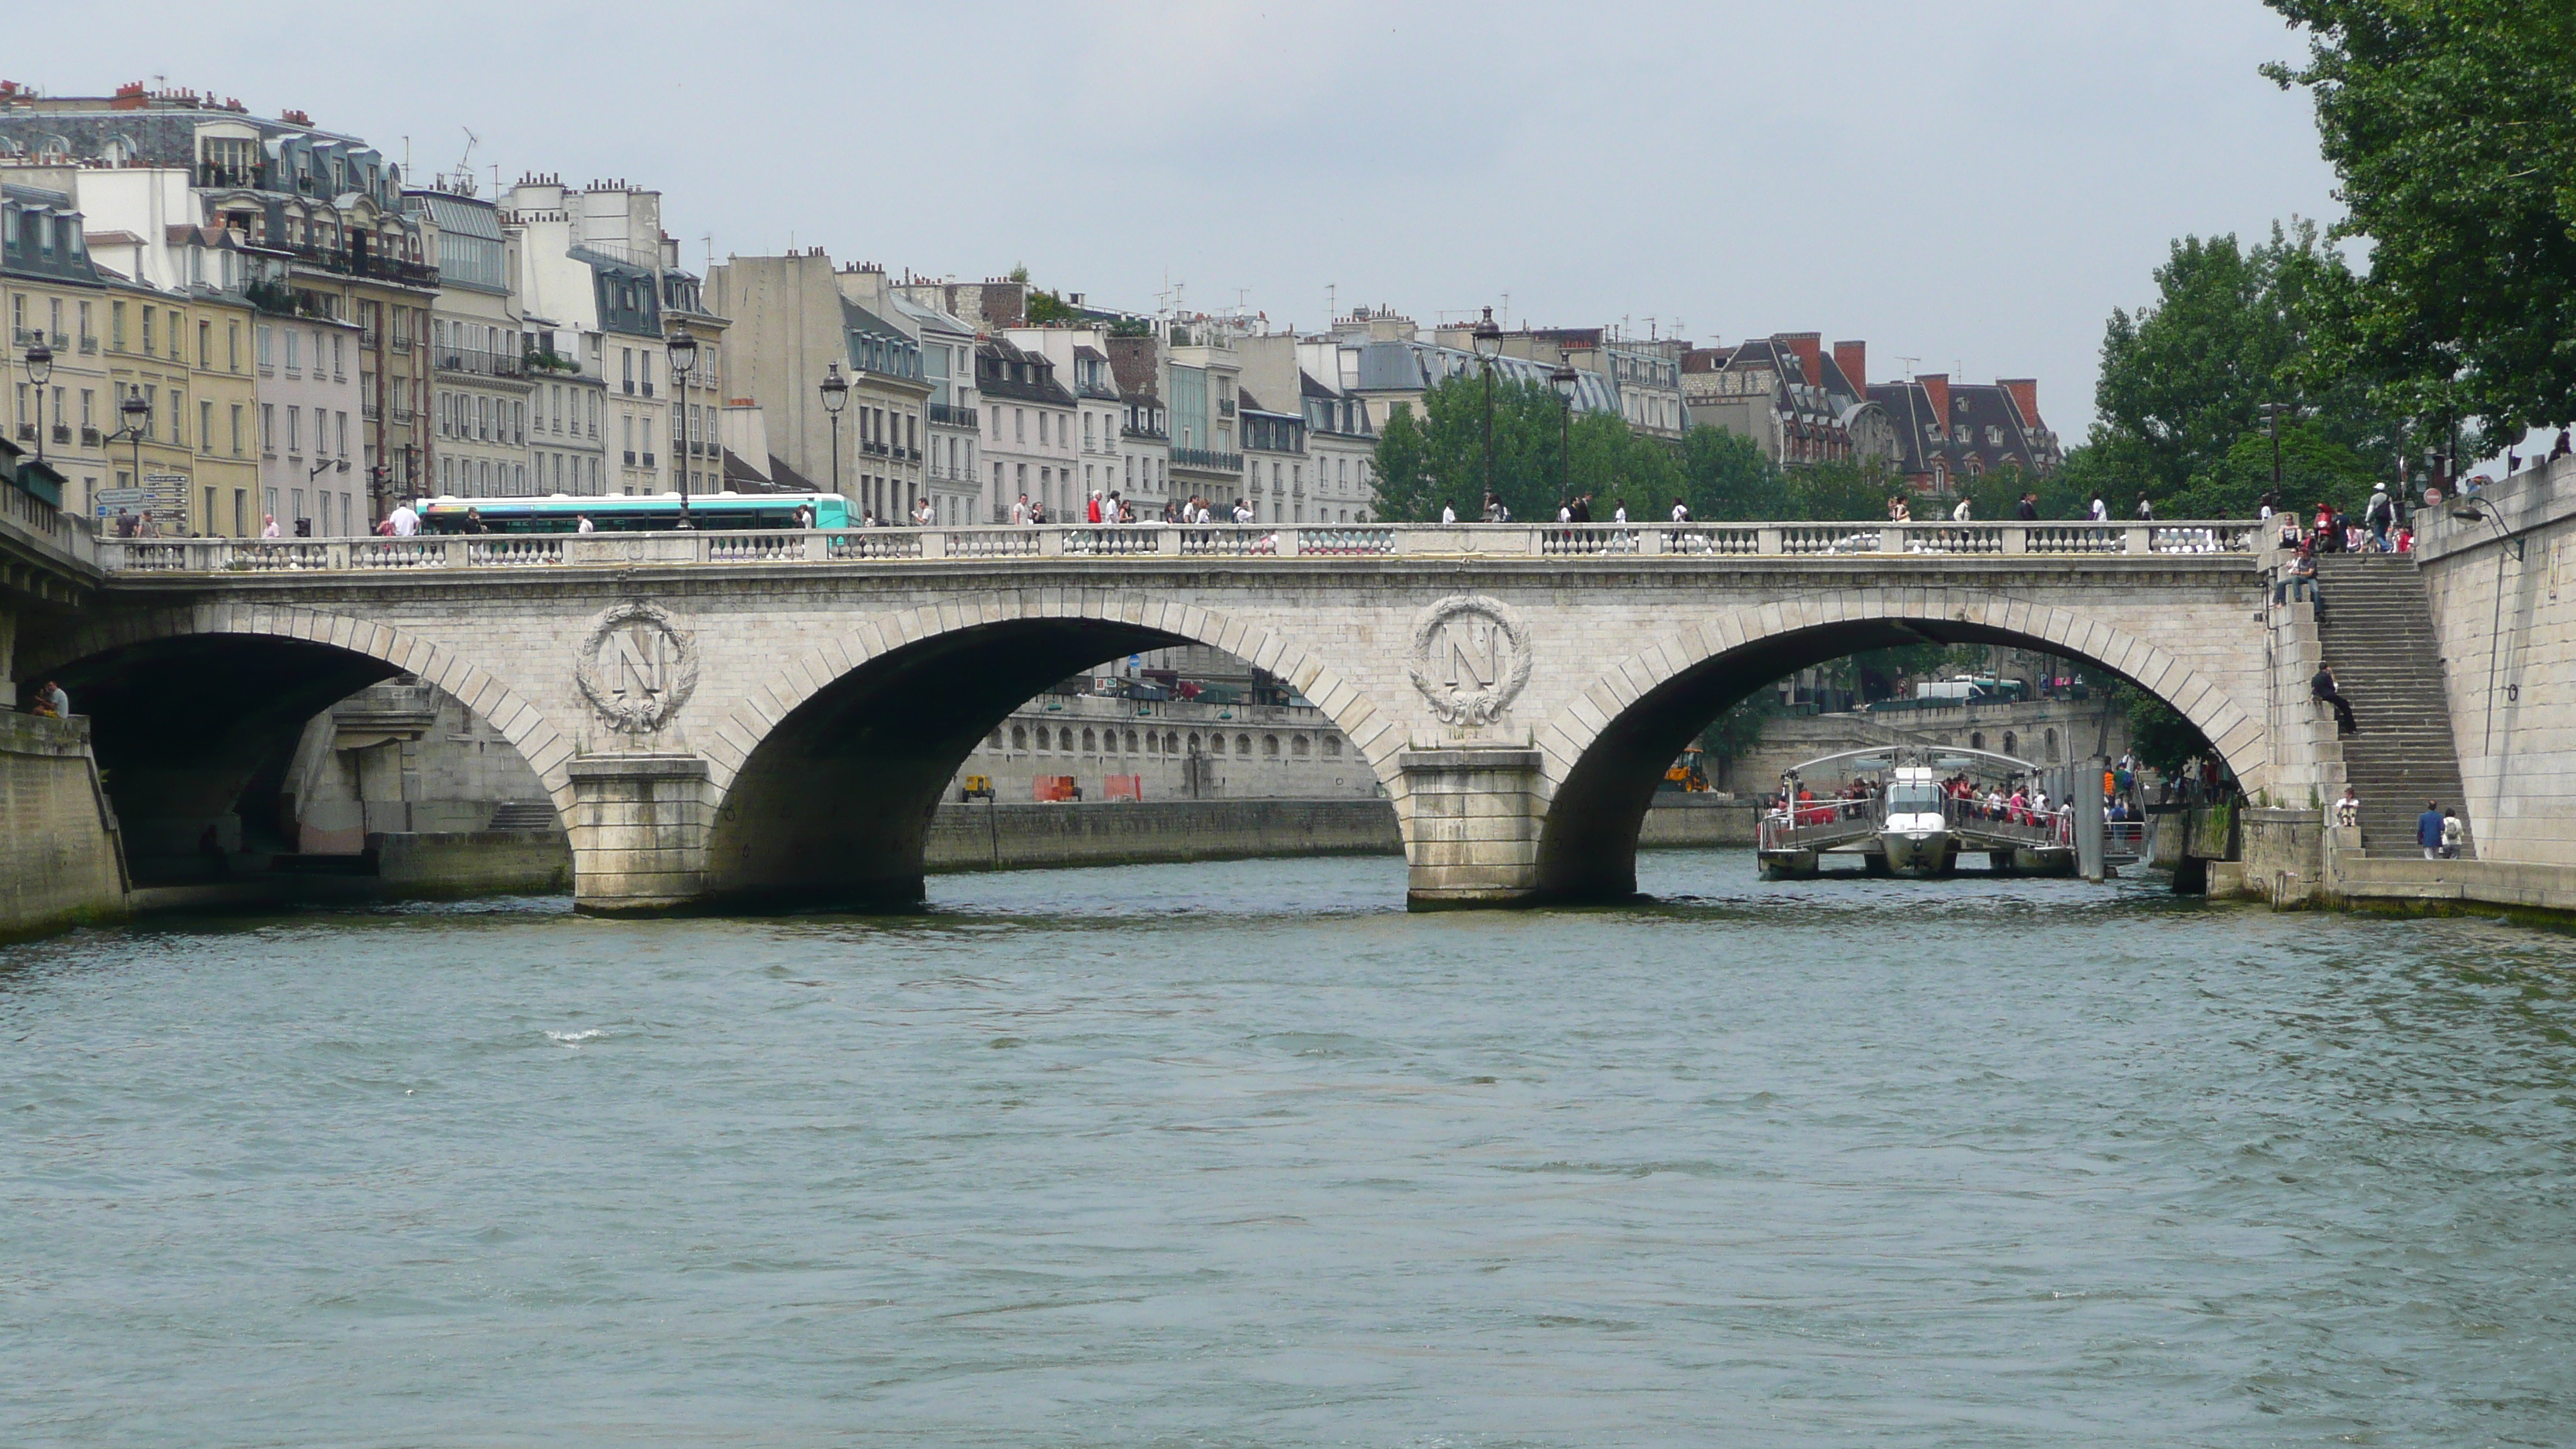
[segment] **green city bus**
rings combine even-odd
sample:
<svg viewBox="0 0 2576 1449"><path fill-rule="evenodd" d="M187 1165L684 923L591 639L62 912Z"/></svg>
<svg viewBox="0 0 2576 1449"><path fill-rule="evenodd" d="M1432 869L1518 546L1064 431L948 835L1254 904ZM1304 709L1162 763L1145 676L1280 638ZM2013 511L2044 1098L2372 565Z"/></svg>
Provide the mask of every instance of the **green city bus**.
<svg viewBox="0 0 2576 1449"><path fill-rule="evenodd" d="M495 534L575 533L586 516L596 532L670 531L679 528L682 515L679 493L632 496L459 498L442 496L421 501L416 508L424 531L441 534L466 533L469 511L479 516L485 531ZM851 526L847 501L837 494L811 493L742 494L721 492L689 497L688 519L699 530L780 530L800 527L804 510L811 510L813 528L842 529Z"/></svg>

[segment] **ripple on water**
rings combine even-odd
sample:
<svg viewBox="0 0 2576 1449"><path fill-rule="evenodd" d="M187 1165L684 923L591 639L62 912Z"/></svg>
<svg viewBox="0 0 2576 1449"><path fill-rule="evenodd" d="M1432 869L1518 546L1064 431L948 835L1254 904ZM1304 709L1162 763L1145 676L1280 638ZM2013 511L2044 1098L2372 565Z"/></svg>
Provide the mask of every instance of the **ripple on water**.
<svg viewBox="0 0 2576 1449"><path fill-rule="evenodd" d="M1407 916L1395 861L1271 862L938 878L919 914L637 923L585 919L556 902L473 903L147 923L1 951L0 1443L657 1442L1083 1444L1700 1444L1960 1444L2566 1443L2575 1424L2576 942L2476 923L2275 915L2173 899L2152 881L1759 882L1740 853L1646 855L1651 900L1628 908Z"/></svg>

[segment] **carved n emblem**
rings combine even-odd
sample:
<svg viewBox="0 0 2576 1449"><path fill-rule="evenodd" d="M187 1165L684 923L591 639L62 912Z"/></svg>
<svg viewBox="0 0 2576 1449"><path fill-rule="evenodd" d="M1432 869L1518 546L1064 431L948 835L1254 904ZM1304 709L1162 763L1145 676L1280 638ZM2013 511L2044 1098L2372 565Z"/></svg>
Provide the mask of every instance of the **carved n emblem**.
<svg viewBox="0 0 2576 1449"><path fill-rule="evenodd" d="M1429 605L1417 624L1408 675L1440 721L1453 724L1487 724L1496 720L1527 682L1533 663L1526 632L1510 607L1489 597L1458 595Z"/></svg>
<svg viewBox="0 0 2576 1449"><path fill-rule="evenodd" d="M691 636L677 627L667 609L639 601L613 607L597 617L577 660L576 677L580 690L609 729L621 732L646 732L660 727L674 717L694 691L699 667Z"/></svg>

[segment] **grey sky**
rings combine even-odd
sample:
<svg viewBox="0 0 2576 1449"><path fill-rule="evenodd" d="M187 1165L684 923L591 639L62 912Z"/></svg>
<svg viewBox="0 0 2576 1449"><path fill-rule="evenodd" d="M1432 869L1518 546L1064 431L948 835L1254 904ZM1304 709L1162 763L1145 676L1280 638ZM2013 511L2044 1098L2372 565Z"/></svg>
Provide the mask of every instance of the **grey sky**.
<svg viewBox="0 0 2576 1449"><path fill-rule="evenodd" d="M483 178L535 170L660 186L689 259L821 243L836 257L976 278L1025 262L1041 283L1086 292L1095 303L1150 309L1167 275L1195 308L1245 303L1281 324L1320 327L1332 284L1342 305L1386 303L1424 320L1493 302L1540 326L1659 319L1705 342L1798 329L1869 340L1875 377L1901 367L2040 378L2044 414L2072 442L2087 424L2101 327L2110 307L2139 303L2172 236L2263 232L2276 217L2335 214L2305 101L2254 73L2304 44L2256 0L1928 4L1168 3L1098 5L636 4L269 5L254 24L226 6L44 7L11 17L5 75L61 95L157 76L364 135L426 175L455 163L471 125Z"/></svg>

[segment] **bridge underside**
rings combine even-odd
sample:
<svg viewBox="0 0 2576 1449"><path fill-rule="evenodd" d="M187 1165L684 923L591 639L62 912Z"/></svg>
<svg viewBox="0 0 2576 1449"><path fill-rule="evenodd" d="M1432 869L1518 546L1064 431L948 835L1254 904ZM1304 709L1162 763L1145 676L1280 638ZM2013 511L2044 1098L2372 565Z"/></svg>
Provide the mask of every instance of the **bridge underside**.
<svg viewBox="0 0 2576 1449"><path fill-rule="evenodd" d="M1541 825L1529 897L1535 901L1596 902L1626 899L1636 894L1636 850L1643 819L1670 762L1716 717L1766 685L1806 668L1855 653L1920 644L1999 645L2065 654L2064 646L1994 627L1953 621L1873 619L1844 622L1771 637L1708 660L1665 681L1612 721L1556 788ZM2090 660L2108 676L2117 672Z"/></svg>
<svg viewBox="0 0 2576 1449"><path fill-rule="evenodd" d="M703 898L712 903L762 907L827 906L882 907L915 904L924 897L924 847L940 798L978 741L1016 709L1051 686L1130 653L1190 642L1158 631L1087 619L1049 619L962 630L875 659L835 681L778 722L737 774L708 832ZM586 888L585 905L612 909L612 891Z"/></svg>
<svg viewBox="0 0 2576 1449"><path fill-rule="evenodd" d="M89 716L102 778L118 815L132 874L138 886L195 880L221 868L210 848L292 851L295 831L283 808L285 777L307 721L354 691L400 672L382 660L314 644L270 637L237 636L155 640L64 665L56 674L80 712Z"/></svg>

